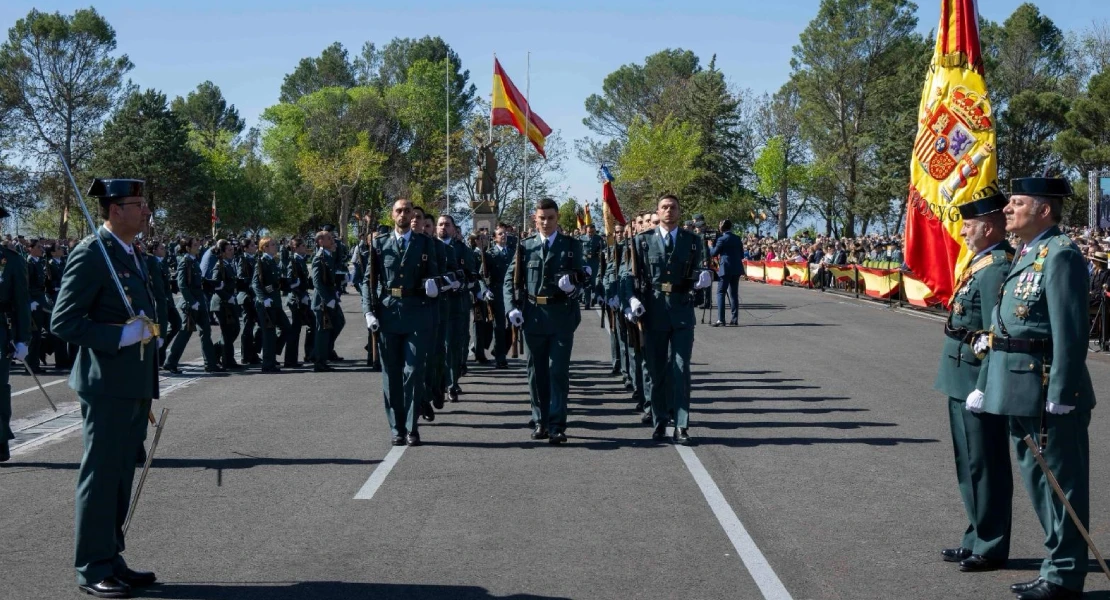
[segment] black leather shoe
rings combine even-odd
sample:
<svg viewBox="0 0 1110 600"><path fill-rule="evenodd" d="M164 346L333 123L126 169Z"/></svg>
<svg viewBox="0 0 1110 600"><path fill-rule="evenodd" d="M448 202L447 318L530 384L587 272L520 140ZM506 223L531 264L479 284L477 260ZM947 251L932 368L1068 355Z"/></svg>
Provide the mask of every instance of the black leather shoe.
<svg viewBox="0 0 1110 600"><path fill-rule="evenodd" d="M536 423L534 419L530 419L527 426L530 429L535 429L536 425Z"/></svg>
<svg viewBox="0 0 1110 600"><path fill-rule="evenodd" d="M531 435L531 439L535 440L539 440L548 439L549 437L547 430L542 427L536 427Z"/></svg>
<svg viewBox="0 0 1110 600"><path fill-rule="evenodd" d="M449 390L449 399L451 403L455 403L459 402L459 395L461 390L457 388Z"/></svg>
<svg viewBox="0 0 1110 600"><path fill-rule="evenodd" d="M666 425L659 425L654 429L652 436L652 440L657 441L662 441L666 440Z"/></svg>
<svg viewBox="0 0 1110 600"><path fill-rule="evenodd" d="M327 365L318 365L313 367L313 372L332 372L336 371L336 369Z"/></svg>
<svg viewBox="0 0 1110 600"><path fill-rule="evenodd" d="M115 576L117 579L133 588L139 588L151 586L157 582L157 577L153 572L143 571L136 571L129 568Z"/></svg>
<svg viewBox="0 0 1110 600"><path fill-rule="evenodd" d="M634 385L630 382L632 381L626 381L624 384L626 391L634 391Z"/></svg>
<svg viewBox="0 0 1110 600"><path fill-rule="evenodd" d="M246 366L238 363L234 363L223 367L226 371L241 371L246 370ZM298 364L294 366L299 366ZM285 366L289 366L288 364Z"/></svg>
<svg viewBox="0 0 1110 600"><path fill-rule="evenodd" d="M445 402L445 394L444 390L438 388L433 390L432 395L432 404L435 409L443 409Z"/></svg>
<svg viewBox="0 0 1110 600"><path fill-rule="evenodd" d="M431 422L435 420L435 411L433 407L430 403L422 403L422 407L421 416L425 421Z"/></svg>
<svg viewBox="0 0 1110 600"><path fill-rule="evenodd" d="M419 434L415 433L409 433L406 437L406 444L409 446L420 446L421 444Z"/></svg>
<svg viewBox="0 0 1110 600"><path fill-rule="evenodd" d="M734 320L732 321L730 321L728 325L730 327L738 327L738 321Z"/></svg>
<svg viewBox="0 0 1110 600"><path fill-rule="evenodd" d="M1039 576L1035 579L1027 582L1016 583L1009 586L1010 591L1016 594L1025 592L1037 586L1042 580Z"/></svg>
<svg viewBox="0 0 1110 600"><path fill-rule="evenodd" d="M1038 584L1028 590L1017 595L1017 600L1078 600L1083 596L1082 592L1068 589L1042 579Z"/></svg>
<svg viewBox="0 0 1110 600"><path fill-rule="evenodd" d="M506 361L496 361L495 364L495 369L501 370L506 369L509 367L508 362Z"/></svg>
<svg viewBox="0 0 1110 600"><path fill-rule="evenodd" d="M651 425L653 421L652 414L645 412L641 415L640 420L641 424Z"/></svg>
<svg viewBox="0 0 1110 600"><path fill-rule="evenodd" d="M179 375L183 372L177 367L168 367L164 366L163 369L164 370L169 373L176 375Z"/></svg>
<svg viewBox="0 0 1110 600"><path fill-rule="evenodd" d="M132 588L115 577L111 576L101 581L93 584L86 584L78 586L81 591L92 596L100 598L132 598Z"/></svg>
<svg viewBox="0 0 1110 600"><path fill-rule="evenodd" d="M404 435L396 435L391 438L391 444L394 446L402 446L406 445L406 440Z"/></svg>
<svg viewBox="0 0 1110 600"><path fill-rule="evenodd" d="M715 321L710 325L713 327L720 327L725 325L726 324L722 321L717 320L719 321Z"/></svg>
<svg viewBox="0 0 1110 600"><path fill-rule="evenodd" d="M565 433L561 431L557 431L550 434L550 436L548 440L550 445L556 445L567 442L567 437Z"/></svg>
<svg viewBox="0 0 1110 600"><path fill-rule="evenodd" d="M974 554L959 562L959 569L964 572L976 572L991 571L999 569L1003 565L1005 561L983 557L982 555Z"/></svg>
<svg viewBox="0 0 1110 600"><path fill-rule="evenodd" d="M283 363L283 368L299 368L303 366L303 364L299 362L289 362L287 361ZM240 364L234 366L241 368Z"/></svg>
<svg viewBox="0 0 1110 600"><path fill-rule="evenodd" d="M4 440L6 441L0 442L0 462L5 462L11 459L8 441Z"/></svg>
<svg viewBox="0 0 1110 600"><path fill-rule="evenodd" d="M610 371L610 375L616 376L621 374L620 368L619 367L615 367Z"/></svg>
<svg viewBox="0 0 1110 600"><path fill-rule="evenodd" d="M275 366L273 367L265 367L260 370L261 373L282 373L281 369Z"/></svg>
<svg viewBox="0 0 1110 600"><path fill-rule="evenodd" d="M674 431L673 441L677 444L686 445L690 444L691 440L688 434L688 428L678 428L676 427Z"/></svg>
<svg viewBox="0 0 1110 600"><path fill-rule="evenodd" d="M227 370L221 366L217 365L212 366L204 367L204 371L208 373L223 373Z"/></svg>
<svg viewBox="0 0 1110 600"><path fill-rule="evenodd" d="M345 359L342 357L338 356L336 352L332 351L329 355L328 359L332 361L342 361Z"/></svg>
<svg viewBox="0 0 1110 600"><path fill-rule="evenodd" d="M957 548L943 549L941 552L943 560L946 562L959 562L973 555L971 549L963 547L959 547Z"/></svg>

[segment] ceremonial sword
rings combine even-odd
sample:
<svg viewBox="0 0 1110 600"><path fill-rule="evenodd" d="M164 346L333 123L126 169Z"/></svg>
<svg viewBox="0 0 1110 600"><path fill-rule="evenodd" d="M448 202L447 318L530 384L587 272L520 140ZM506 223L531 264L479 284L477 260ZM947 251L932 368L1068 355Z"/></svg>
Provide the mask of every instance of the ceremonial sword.
<svg viewBox="0 0 1110 600"><path fill-rule="evenodd" d="M44 395L54 412L58 412L58 409L34 372L25 361L24 359L20 359L16 358L23 365L27 372L32 378L40 390Z"/></svg>

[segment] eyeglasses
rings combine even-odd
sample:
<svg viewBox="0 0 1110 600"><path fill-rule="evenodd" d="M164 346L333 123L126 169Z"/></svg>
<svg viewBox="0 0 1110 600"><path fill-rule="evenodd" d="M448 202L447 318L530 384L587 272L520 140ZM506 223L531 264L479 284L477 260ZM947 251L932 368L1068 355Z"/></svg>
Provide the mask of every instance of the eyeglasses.
<svg viewBox="0 0 1110 600"><path fill-rule="evenodd" d="M148 208L149 206L147 201L143 200L144 201L128 202L123 202L116 204L119 206L139 205L142 208Z"/></svg>

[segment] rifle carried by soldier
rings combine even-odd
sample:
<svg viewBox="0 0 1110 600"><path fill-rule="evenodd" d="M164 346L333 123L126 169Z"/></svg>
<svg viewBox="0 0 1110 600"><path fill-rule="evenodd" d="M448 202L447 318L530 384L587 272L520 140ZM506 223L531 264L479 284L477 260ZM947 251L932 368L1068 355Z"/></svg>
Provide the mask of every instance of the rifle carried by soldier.
<svg viewBox="0 0 1110 600"><path fill-rule="evenodd" d="M632 237L629 241L628 247L629 251L629 265L630 273L633 279L633 284L636 292L646 299L651 293L650 285L640 269L640 264L637 255L636 242L636 238ZM645 341L643 333L643 327L642 320L638 319L632 319L631 324L632 326L628 328L629 344L642 349Z"/></svg>
<svg viewBox="0 0 1110 600"><path fill-rule="evenodd" d="M525 283L523 280L523 271L522 264L523 260L522 251L522 247L523 239L517 239L514 251L514 268L512 276L512 295L513 305L519 307L523 313L526 297ZM510 325L511 331L511 357L516 358L523 353L523 343L522 328Z"/></svg>

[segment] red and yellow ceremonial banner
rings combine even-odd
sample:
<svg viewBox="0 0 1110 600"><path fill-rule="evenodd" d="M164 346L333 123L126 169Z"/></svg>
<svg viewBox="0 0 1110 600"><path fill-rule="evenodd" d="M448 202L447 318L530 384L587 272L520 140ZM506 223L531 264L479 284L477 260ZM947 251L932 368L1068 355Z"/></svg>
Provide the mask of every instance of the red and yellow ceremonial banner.
<svg viewBox="0 0 1110 600"><path fill-rule="evenodd" d="M928 71L919 111L919 127L913 150L906 227L905 260L907 266L932 292L938 300L948 306L959 272L966 267L969 252L959 234L962 220L956 207L994 193L998 190L996 142L992 110L986 88L974 0L942 0L940 21L935 52Z"/></svg>
<svg viewBox="0 0 1110 600"><path fill-rule="evenodd" d="M546 157L543 147L546 137L551 134L552 130L535 112L530 110L528 102L505 73L497 59L495 57L492 98L491 121L493 126L504 125L512 126L528 138L541 156Z"/></svg>

